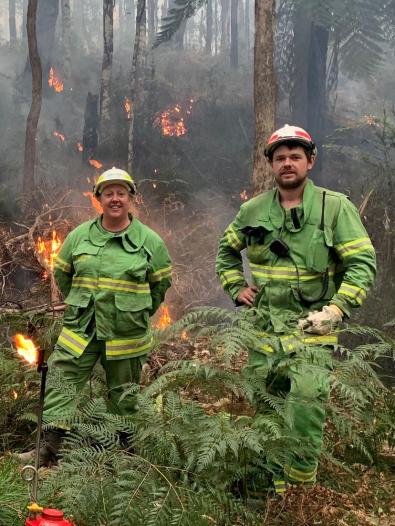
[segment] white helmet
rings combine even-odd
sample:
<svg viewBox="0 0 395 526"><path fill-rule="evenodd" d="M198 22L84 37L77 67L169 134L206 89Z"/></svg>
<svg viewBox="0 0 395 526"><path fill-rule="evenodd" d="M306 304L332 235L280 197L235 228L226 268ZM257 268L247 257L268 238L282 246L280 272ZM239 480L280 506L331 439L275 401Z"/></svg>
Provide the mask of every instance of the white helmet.
<svg viewBox="0 0 395 526"><path fill-rule="evenodd" d="M310 150L313 157L317 157L317 148L311 136L301 127L285 124L285 126L275 131L268 140L264 151L265 157L269 160L271 160L275 149L283 143L291 142L306 147Z"/></svg>
<svg viewBox="0 0 395 526"><path fill-rule="evenodd" d="M128 190L130 192L134 194L136 193L136 186L132 177L124 170L114 167L106 171L101 174L95 184L93 190L94 195L97 197L100 195L105 187L111 184L119 184L125 186Z"/></svg>

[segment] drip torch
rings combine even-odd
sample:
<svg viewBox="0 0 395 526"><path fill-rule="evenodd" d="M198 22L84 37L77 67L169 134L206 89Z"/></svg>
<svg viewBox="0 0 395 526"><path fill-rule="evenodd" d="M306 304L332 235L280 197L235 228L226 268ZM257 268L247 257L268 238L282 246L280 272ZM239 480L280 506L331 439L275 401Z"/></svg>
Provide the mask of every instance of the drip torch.
<svg viewBox="0 0 395 526"><path fill-rule="evenodd" d="M31 496L32 502L28 505L29 515L25 522L25 526L75 526L71 523L64 519L64 513L56 509L44 508L38 505L37 501L38 479L38 473L40 461L40 452L42 429L45 389L48 367L44 357L45 353L43 349L37 347L31 339L25 338L22 334L17 334L14 338L14 342L17 351L20 356L29 363L37 365L37 372L41 374L37 424L35 454L34 465L26 465L22 470L22 478L31 484Z"/></svg>

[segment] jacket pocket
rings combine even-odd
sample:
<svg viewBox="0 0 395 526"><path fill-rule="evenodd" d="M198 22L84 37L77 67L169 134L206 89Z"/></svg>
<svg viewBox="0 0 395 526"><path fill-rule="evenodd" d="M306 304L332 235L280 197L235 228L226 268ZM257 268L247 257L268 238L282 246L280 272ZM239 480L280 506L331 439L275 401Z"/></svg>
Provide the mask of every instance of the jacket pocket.
<svg viewBox="0 0 395 526"><path fill-rule="evenodd" d="M329 265L329 252L333 245L333 240L332 231L326 227L324 231L316 228L306 251L306 269L318 272L324 272Z"/></svg>
<svg viewBox="0 0 395 526"><path fill-rule="evenodd" d="M90 291L84 288L72 287L69 293L64 301L67 305L85 308L87 307L90 301L92 295Z"/></svg>
<svg viewBox="0 0 395 526"><path fill-rule="evenodd" d="M122 338L137 336L147 331L149 324L149 311L152 307L152 299L150 295L142 294L115 294L116 320L116 329L117 337Z"/></svg>
<svg viewBox="0 0 395 526"><path fill-rule="evenodd" d="M127 253L128 261L128 266L126 271L128 275L132 280L145 283L149 264L149 256L147 252L142 248L139 252L131 253Z"/></svg>

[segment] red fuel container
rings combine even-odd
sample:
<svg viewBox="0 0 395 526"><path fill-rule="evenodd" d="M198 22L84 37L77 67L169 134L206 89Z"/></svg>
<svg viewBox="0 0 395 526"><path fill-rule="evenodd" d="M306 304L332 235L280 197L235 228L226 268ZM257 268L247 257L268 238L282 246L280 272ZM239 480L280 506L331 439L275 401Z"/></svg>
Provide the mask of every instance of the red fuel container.
<svg viewBox="0 0 395 526"><path fill-rule="evenodd" d="M37 515L35 519L27 518L24 526L74 526L74 524L64 519L64 514L62 511L55 509L44 509L41 513Z"/></svg>

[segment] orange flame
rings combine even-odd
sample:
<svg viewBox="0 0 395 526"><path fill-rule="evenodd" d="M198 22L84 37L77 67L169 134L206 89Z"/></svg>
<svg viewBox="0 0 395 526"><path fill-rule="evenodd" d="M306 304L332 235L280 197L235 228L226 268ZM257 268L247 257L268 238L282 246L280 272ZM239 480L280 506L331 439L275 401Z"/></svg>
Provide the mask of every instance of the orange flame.
<svg viewBox="0 0 395 526"><path fill-rule="evenodd" d="M32 340L28 338L24 338L26 337L19 333L13 337L13 342L16 348L17 353L27 362L31 364L37 363L38 359L38 350Z"/></svg>
<svg viewBox="0 0 395 526"><path fill-rule="evenodd" d="M54 261L60 249L62 242L55 229L52 232L52 238L49 240L43 240L40 236L35 244L36 252L41 255L48 266L53 271Z"/></svg>
<svg viewBox="0 0 395 526"><path fill-rule="evenodd" d="M58 75L56 71L53 67L51 67L49 73L48 79L48 83L49 87L51 87L57 92L62 92L64 86L63 82Z"/></svg>
<svg viewBox="0 0 395 526"><path fill-rule="evenodd" d="M76 147L79 152L83 152L83 148L84 149L82 144L81 142L77 142L76 145Z"/></svg>
<svg viewBox="0 0 395 526"><path fill-rule="evenodd" d="M95 168L98 169L102 168L103 164L99 161L94 159L89 159L89 164Z"/></svg>
<svg viewBox="0 0 395 526"><path fill-rule="evenodd" d="M181 333L181 339L183 340L187 340L188 338L188 334L186 330L183 330Z"/></svg>
<svg viewBox="0 0 395 526"><path fill-rule="evenodd" d="M172 321L169 310L169 307L165 305L161 305L159 311L160 313L160 317L158 321L154 326L156 328L160 329L164 329L169 326L171 325Z"/></svg>
<svg viewBox="0 0 395 526"><path fill-rule="evenodd" d="M162 134L165 136L175 136L177 137L185 135L187 131L184 120L186 115L190 115L192 110L194 99L190 99L189 106L183 110L181 104L177 104L173 107L169 108L156 117L154 121L154 125L161 128Z"/></svg>
<svg viewBox="0 0 395 526"><path fill-rule="evenodd" d="M55 131L54 130L53 135L58 138L59 138L59 140L63 142L65 141L65 137L62 133Z"/></svg>
<svg viewBox="0 0 395 526"><path fill-rule="evenodd" d="M92 207L100 214L104 213L103 212L103 210L99 202L94 196L92 192L85 192L82 194L86 197L90 198Z"/></svg>
<svg viewBox="0 0 395 526"><path fill-rule="evenodd" d="M129 120L132 118L133 104L131 100L127 97L125 97L124 102L124 109L127 116L128 121Z"/></svg>
<svg viewBox="0 0 395 526"><path fill-rule="evenodd" d="M15 400L18 398L18 393L14 388L12 391L12 395Z"/></svg>
<svg viewBox="0 0 395 526"><path fill-rule="evenodd" d="M240 194L240 198L244 201L249 200L248 195L246 190L243 190Z"/></svg>

